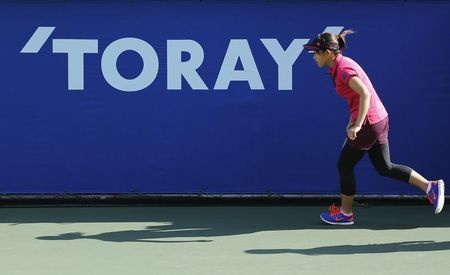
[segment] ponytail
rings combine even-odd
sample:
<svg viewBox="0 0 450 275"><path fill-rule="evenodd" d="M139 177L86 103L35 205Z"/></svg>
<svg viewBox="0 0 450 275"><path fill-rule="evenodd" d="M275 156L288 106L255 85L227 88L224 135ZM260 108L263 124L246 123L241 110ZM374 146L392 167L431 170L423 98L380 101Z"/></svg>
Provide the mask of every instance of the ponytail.
<svg viewBox="0 0 450 275"><path fill-rule="evenodd" d="M346 30L340 34L338 35L336 35L336 40L338 41L339 47L339 51L343 52L342 51L346 48L346 36L349 34L353 34L354 32L354 31L350 29L351 30Z"/></svg>

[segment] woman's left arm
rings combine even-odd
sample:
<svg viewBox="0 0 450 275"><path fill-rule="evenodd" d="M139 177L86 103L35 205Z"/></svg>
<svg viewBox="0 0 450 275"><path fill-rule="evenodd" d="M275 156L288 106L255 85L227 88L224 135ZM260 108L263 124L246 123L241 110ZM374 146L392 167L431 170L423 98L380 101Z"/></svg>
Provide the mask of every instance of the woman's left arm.
<svg viewBox="0 0 450 275"><path fill-rule="evenodd" d="M370 103L370 98L371 96L369 91L360 78L356 76L349 79L349 87L359 95L359 104L358 115L355 124L347 130L347 136L353 141L356 137L357 132L359 132L361 128L368 111Z"/></svg>

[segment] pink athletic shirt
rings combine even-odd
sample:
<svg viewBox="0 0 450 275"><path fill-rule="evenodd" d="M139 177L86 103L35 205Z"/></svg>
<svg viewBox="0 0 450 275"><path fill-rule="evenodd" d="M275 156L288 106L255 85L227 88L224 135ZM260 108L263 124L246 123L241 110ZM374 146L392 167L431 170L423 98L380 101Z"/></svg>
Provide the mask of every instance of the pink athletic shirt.
<svg viewBox="0 0 450 275"><path fill-rule="evenodd" d="M352 122L356 122L359 109L359 96L355 91L350 88L349 83L350 77L357 76L360 78L371 94L370 103L367 115L367 119L370 124L374 124L387 117L388 114L370 80L362 68L353 60L340 54L338 54L333 65L329 70L329 72L334 82L336 90L338 95L344 97L348 104ZM365 118L364 123L365 125L366 120Z"/></svg>

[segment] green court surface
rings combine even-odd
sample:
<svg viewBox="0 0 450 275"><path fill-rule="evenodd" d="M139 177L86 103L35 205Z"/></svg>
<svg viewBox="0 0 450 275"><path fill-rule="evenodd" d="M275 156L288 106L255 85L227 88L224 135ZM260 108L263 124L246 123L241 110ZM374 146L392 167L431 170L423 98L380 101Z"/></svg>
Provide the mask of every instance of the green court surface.
<svg viewBox="0 0 450 275"><path fill-rule="evenodd" d="M450 214L445 207L441 214L434 215L430 206L420 205L379 206L375 205L365 208L359 207L355 208L356 225L348 227L339 227L322 224L318 216L325 206L186 206L110 207L1 207L0 212L0 232L1 236L0 265L1 274L12 275L44 274L49 275L88 275L181 274L227 275L240 274L405 274L450 274Z"/></svg>

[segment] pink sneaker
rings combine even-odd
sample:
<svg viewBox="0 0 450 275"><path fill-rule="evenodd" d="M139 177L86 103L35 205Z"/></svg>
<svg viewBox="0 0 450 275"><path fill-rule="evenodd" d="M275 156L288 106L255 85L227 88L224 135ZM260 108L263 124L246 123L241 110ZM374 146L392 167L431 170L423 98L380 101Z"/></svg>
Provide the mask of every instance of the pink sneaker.
<svg viewBox="0 0 450 275"><path fill-rule="evenodd" d="M349 216L343 214L340 210L340 208L336 207L335 204L334 204L329 207L328 212L325 212L321 213L320 217L325 223L335 225L350 225L354 224L353 218L353 214Z"/></svg>
<svg viewBox="0 0 450 275"><path fill-rule="evenodd" d="M441 212L444 206L445 200L445 184L443 180L440 180L436 181L430 181L431 187L428 193L427 192L427 197L430 203L433 205L435 214L437 214Z"/></svg>

